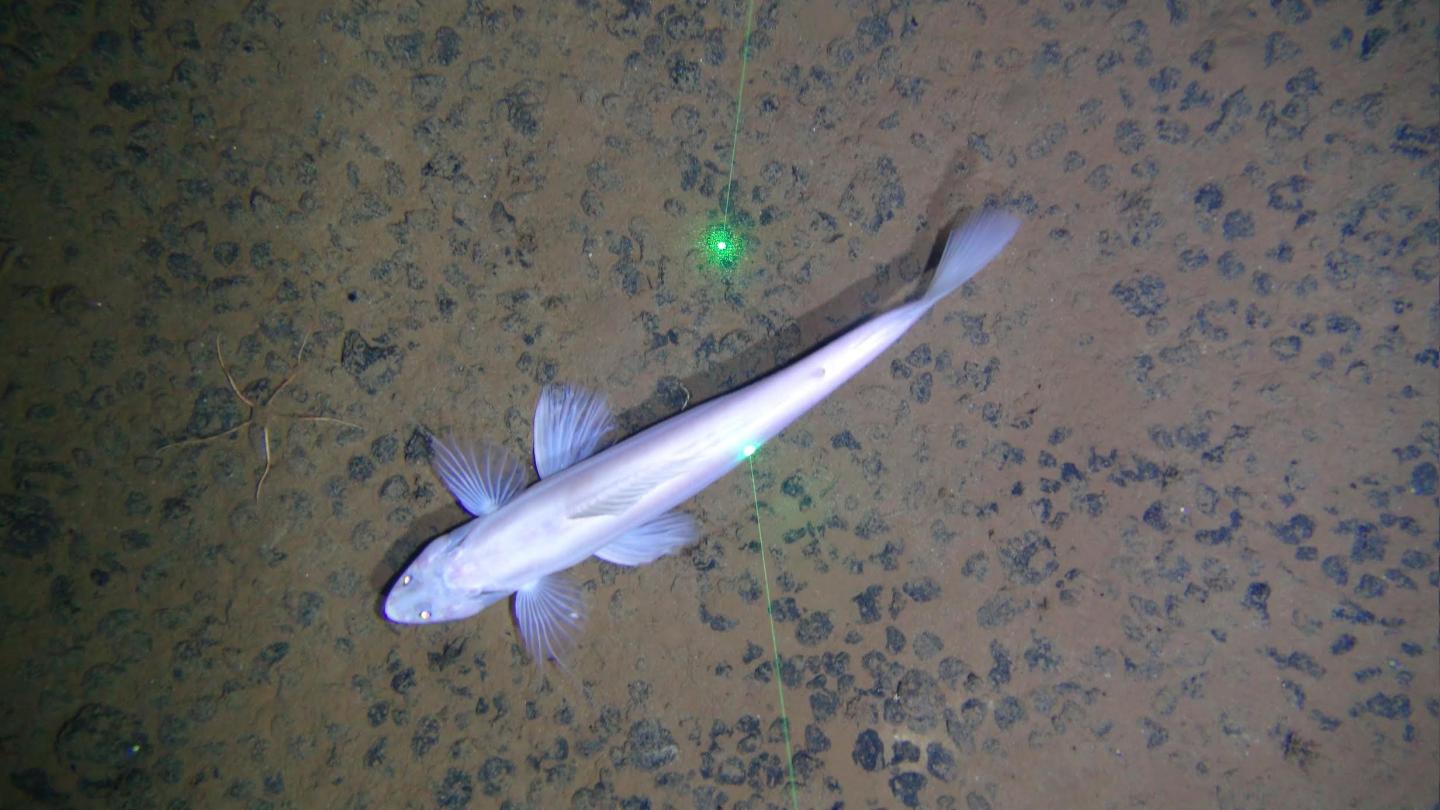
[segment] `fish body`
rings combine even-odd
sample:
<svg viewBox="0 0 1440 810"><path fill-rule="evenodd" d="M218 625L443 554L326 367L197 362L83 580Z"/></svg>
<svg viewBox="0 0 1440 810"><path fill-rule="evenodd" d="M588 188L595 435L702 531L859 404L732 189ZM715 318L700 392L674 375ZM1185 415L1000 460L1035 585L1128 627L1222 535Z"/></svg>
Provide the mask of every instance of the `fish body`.
<svg viewBox="0 0 1440 810"><path fill-rule="evenodd" d="M513 594L522 639L537 662L550 658L560 661L584 613L578 588L562 572L592 556L624 565L642 565L681 548L696 537L693 520L672 510L732 470L751 450L779 433L889 348L943 297L959 287L999 254L1018 228L1018 219L991 209L980 213L951 234L931 285L923 296L868 319L802 358L754 382L689 409L604 449L599 449L614 423L603 397L581 389L549 385L542 393L535 415L535 458L541 481L522 491L524 474L517 461L496 447L477 451L449 439L434 442L436 472L475 519L432 540L394 584L384 605L387 618L398 623L430 623L465 618Z"/></svg>

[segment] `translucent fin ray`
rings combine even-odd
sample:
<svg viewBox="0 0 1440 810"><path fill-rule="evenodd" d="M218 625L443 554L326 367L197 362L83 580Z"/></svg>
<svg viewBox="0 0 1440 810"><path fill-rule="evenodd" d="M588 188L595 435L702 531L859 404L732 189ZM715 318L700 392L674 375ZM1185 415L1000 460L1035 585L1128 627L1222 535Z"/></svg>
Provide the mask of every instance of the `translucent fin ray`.
<svg viewBox="0 0 1440 810"><path fill-rule="evenodd" d="M592 455L601 448L606 437L616 426L607 402L603 395L575 386L546 385L542 391L536 407L533 426L535 464L542 479L560 471Z"/></svg>
<svg viewBox="0 0 1440 810"><path fill-rule="evenodd" d="M488 444L478 451L472 446L460 443L448 436L444 439L432 437L433 466L446 487L469 513L478 516L490 515L523 490L525 483L525 471L517 459L502 447Z"/></svg>
<svg viewBox="0 0 1440 810"><path fill-rule="evenodd" d="M595 556L618 565L635 566L647 564L661 557L675 552L694 541L698 535L697 527L692 517L685 512L673 511L664 514L626 533L596 552Z"/></svg>
<svg viewBox="0 0 1440 810"><path fill-rule="evenodd" d="M1020 219L999 209L988 208L972 216L962 225L951 232L931 283L923 298L932 305L940 299L957 289L981 270L1005 248L1020 227Z"/></svg>
<svg viewBox="0 0 1440 810"><path fill-rule="evenodd" d="M561 573L547 575L523 586L515 592L514 612L521 638L529 654L538 666L547 660L553 660L564 669L564 657L574 650L576 633L584 619L584 600L579 586L567 576Z"/></svg>

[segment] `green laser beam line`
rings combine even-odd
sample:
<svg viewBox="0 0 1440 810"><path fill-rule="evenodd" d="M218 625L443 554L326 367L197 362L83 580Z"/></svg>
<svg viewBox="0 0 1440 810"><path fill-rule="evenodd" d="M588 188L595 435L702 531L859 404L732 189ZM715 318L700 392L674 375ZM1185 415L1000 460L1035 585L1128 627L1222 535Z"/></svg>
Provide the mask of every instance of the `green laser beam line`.
<svg viewBox="0 0 1440 810"><path fill-rule="evenodd" d="M737 93L737 100L732 133L732 146L729 164L729 176L727 182L725 200L722 209L723 215L728 224L733 194L734 174L740 124L743 111L743 97L749 58L750 46L753 29L753 0L747 4L746 29L742 44L740 82Z"/></svg>
<svg viewBox="0 0 1440 810"><path fill-rule="evenodd" d="M778 638L774 619L770 583L768 575L767 553L763 536L763 528L758 500L758 490L754 467L754 452L747 448L746 458L752 487L752 497L756 518L757 536L759 540L761 561L767 614L772 645L772 666L777 688L785 747L788 778L792 808L798 810L798 792L796 783L790 725L785 703L780 655L778 649Z"/></svg>
<svg viewBox="0 0 1440 810"><path fill-rule="evenodd" d="M712 262L728 268L739 262L744 253L744 241L731 226L730 219L732 209L738 137L743 111L743 101L753 28L754 0L748 0L745 35L742 44L740 77L734 118L728 176L722 210L722 225L708 229L704 240ZM785 748L789 791L793 810L799 810L790 722L786 707L777 632L775 625L767 558L754 464L755 446L747 446L744 451L751 482L753 507L755 512L767 616L772 646L772 668L776 684Z"/></svg>

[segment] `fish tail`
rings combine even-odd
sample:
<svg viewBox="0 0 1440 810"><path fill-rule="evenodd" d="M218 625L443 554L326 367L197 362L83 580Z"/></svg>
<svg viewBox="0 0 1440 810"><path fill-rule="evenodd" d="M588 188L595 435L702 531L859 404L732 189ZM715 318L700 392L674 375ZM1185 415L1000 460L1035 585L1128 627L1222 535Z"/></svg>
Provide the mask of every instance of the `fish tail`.
<svg viewBox="0 0 1440 810"><path fill-rule="evenodd" d="M931 284L922 298L928 307L960 287L982 269L1003 250L1019 228L1021 222L1017 217L994 208L987 208L972 216L962 225L951 232Z"/></svg>

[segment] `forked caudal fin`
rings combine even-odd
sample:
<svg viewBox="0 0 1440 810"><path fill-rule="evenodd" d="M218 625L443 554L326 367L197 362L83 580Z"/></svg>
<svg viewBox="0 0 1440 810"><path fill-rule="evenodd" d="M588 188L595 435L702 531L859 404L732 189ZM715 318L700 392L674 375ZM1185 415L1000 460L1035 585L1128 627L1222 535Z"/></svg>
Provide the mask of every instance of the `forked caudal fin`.
<svg viewBox="0 0 1440 810"><path fill-rule="evenodd" d="M931 283L922 299L930 306L960 287L982 269L1003 250L1020 226L1020 219L997 209L986 209L974 215L961 226L951 232Z"/></svg>

